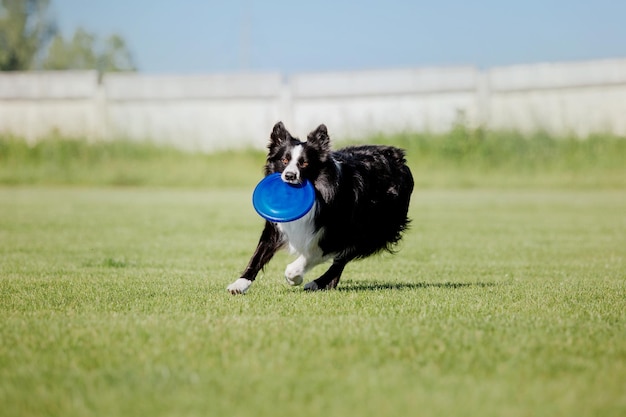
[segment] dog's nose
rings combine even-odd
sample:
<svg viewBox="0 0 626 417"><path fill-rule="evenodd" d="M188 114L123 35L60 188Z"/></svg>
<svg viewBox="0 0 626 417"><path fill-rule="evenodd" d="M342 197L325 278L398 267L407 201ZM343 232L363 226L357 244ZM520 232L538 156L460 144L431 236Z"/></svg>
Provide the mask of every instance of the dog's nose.
<svg viewBox="0 0 626 417"><path fill-rule="evenodd" d="M287 181L291 182L295 181L297 177L295 173L291 172L285 172L284 175L284 179Z"/></svg>

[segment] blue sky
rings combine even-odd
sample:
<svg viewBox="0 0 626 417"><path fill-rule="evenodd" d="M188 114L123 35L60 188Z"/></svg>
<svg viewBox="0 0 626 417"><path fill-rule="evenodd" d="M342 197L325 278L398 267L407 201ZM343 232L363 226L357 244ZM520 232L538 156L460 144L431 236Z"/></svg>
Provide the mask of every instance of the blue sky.
<svg viewBox="0 0 626 417"><path fill-rule="evenodd" d="M394 0L372 1L318 0L296 1L227 0L223 1L201 0L52 0L52 10L63 33L69 36L79 25L103 37L117 32L128 41L140 71L151 73L200 73L246 71L279 71L286 74L302 72L460 65L472 65L482 68L522 63L615 58L626 58L626 0L554 0L496 1L450 0L412 1Z"/></svg>

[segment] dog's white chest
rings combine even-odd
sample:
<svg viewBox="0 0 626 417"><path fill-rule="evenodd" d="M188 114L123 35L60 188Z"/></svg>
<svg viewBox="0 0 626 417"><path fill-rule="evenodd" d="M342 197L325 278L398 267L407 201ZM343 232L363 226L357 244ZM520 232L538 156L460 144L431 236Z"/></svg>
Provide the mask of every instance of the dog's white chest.
<svg viewBox="0 0 626 417"><path fill-rule="evenodd" d="M292 251L302 254L309 253L313 248L317 249L317 245L321 231L315 231L315 216L317 203L314 204L310 211L301 218L292 222L280 223L277 224L278 228L286 237Z"/></svg>

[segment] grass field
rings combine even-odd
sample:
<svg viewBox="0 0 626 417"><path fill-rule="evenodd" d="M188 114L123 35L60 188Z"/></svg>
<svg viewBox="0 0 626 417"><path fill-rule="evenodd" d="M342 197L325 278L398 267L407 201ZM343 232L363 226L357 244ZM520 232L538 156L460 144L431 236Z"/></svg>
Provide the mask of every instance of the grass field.
<svg viewBox="0 0 626 417"><path fill-rule="evenodd" d="M613 185L596 188L416 188L411 204L412 227L396 256L387 255L349 264L339 290L312 294L286 285L281 275L290 255L278 255L246 296L233 297L224 289L245 266L263 225L250 206L250 188L101 188L22 185L0 188L0 416L402 416L625 416L626 408L626 191Z"/></svg>
<svg viewBox="0 0 626 417"><path fill-rule="evenodd" d="M262 152L250 151L202 155L131 142L94 143L56 138L30 145L22 140L0 136L0 416L353 416L626 416L626 138L602 136L580 139L458 129L446 135L402 135L370 141L404 146L417 182L411 205L412 225L396 256L386 255L349 264L338 290L311 294L286 286L281 275L291 256L281 252L245 296L233 297L224 290L245 266L263 224L250 205L251 190L261 174Z"/></svg>

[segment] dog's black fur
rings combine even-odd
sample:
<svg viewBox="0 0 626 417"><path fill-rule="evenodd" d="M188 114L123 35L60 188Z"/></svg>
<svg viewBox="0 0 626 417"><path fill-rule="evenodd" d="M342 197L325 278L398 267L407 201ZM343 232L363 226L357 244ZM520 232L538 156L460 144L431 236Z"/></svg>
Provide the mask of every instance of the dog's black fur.
<svg viewBox="0 0 626 417"><path fill-rule="evenodd" d="M311 181L316 191L316 202L311 216L307 216L295 222L303 222L304 227L289 228L286 224L266 222L257 247L240 279L228 287L231 294L244 293L260 271L277 251L288 244L301 255L300 264L293 266L297 261L290 265L285 272L288 281L293 285L301 284L304 273L319 263L332 259L333 263L325 273L304 287L308 290L331 289L336 287L346 264L352 260L369 256L382 250L393 251L394 244L399 241L409 222L407 215L410 199L414 184L412 175L406 163L404 151L394 147L372 145L348 147L332 152L326 126L322 125L308 135L306 143L293 137L280 121L274 126L271 136L265 168L265 174L282 173L283 180L289 182ZM294 249L292 243L297 237L294 233L309 233L308 241L312 247ZM298 161L291 161L292 153L298 157ZM290 273L290 267L298 272Z"/></svg>

